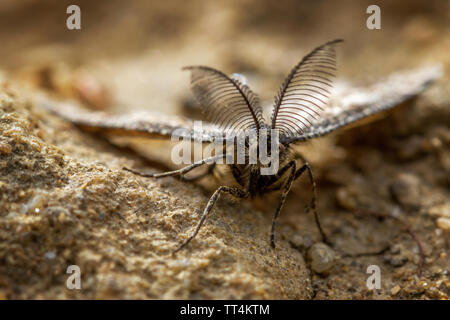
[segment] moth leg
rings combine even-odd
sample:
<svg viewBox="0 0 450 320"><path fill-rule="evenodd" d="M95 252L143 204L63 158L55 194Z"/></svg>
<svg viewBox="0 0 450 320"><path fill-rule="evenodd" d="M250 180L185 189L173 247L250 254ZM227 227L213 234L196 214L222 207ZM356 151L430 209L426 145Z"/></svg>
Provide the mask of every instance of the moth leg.
<svg viewBox="0 0 450 320"><path fill-rule="evenodd" d="M214 193L209 200L204 210L200 220L197 225L192 235L181 244L173 253L175 253L179 251L185 247L198 233L203 224L219 197L222 192L224 192L239 198L245 198L249 196L249 193L239 188L234 187L220 186Z"/></svg>
<svg viewBox="0 0 450 320"><path fill-rule="evenodd" d="M216 164L214 163L208 167L208 170L202 173L197 175L198 176L189 177L181 176L182 180L188 182L193 182L198 180L212 173L214 169Z"/></svg>
<svg viewBox="0 0 450 320"><path fill-rule="evenodd" d="M209 158L203 159L199 161L187 166L177 170L161 173L147 174L143 173L124 167L123 166L123 170L128 171L132 173L143 177L160 178L164 177L171 176L183 175L196 168L209 162L212 162L216 160L221 159L225 157L225 155L217 155L219 156L214 156Z"/></svg>
<svg viewBox="0 0 450 320"><path fill-rule="evenodd" d="M312 186L312 190L313 194L310 207L313 210L314 216L315 221L322 238L323 242L328 244L330 243L321 225L318 213L316 204L317 200L316 184L313 175L312 170L308 162L306 162L295 174L295 179L299 178L303 173L306 170L308 173L309 178Z"/></svg>
<svg viewBox="0 0 450 320"><path fill-rule="evenodd" d="M317 210L317 205L316 207L317 199L317 194L315 181L313 177L312 171L308 161L299 151L295 151L294 154L294 158L296 159L300 159L306 167L303 171L301 167L296 174L296 179L303 173L306 168L307 168L309 177L312 187L313 194L310 207L306 209L312 208L311 209L313 210L314 214L315 221L321 235L322 239L322 241L329 244L328 238L327 238L325 233L322 228Z"/></svg>
<svg viewBox="0 0 450 320"><path fill-rule="evenodd" d="M266 187L270 187L270 186L281 178L286 172L290 167L290 166L289 162L288 164L278 170L278 172L273 177L272 181L269 182L266 186ZM300 153L297 151L295 151L294 154L294 159L296 160L300 159L303 163L303 165L309 163L305 157ZM268 191L275 190L277 189L268 189ZM298 178L296 176L296 178L294 180Z"/></svg>
<svg viewBox="0 0 450 320"><path fill-rule="evenodd" d="M296 173L296 164L295 160L292 160L285 166L286 170L291 169L291 172L282 192L279 204L273 217L272 224L271 228L270 241L272 248L275 248L275 240L274 236L275 230L275 226L276 220L283 206L287 196L291 188L292 184L295 179Z"/></svg>

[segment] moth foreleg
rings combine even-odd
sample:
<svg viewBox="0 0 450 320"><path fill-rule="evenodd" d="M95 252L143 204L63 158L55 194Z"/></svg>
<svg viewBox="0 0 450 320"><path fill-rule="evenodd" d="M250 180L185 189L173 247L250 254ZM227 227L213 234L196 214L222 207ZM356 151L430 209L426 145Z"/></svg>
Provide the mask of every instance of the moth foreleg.
<svg viewBox="0 0 450 320"><path fill-rule="evenodd" d="M195 176L189 177L182 176L182 180L188 182L193 182L198 180L212 173L215 167L215 163L211 165L210 165L208 169L208 170Z"/></svg>
<svg viewBox="0 0 450 320"><path fill-rule="evenodd" d="M219 197L222 192L230 194L239 198L245 198L249 196L248 192L238 188L234 187L220 186L214 193L209 200L198 223L192 235L181 244L173 253L175 253L184 248L198 233L209 213L212 209Z"/></svg>
<svg viewBox="0 0 450 320"><path fill-rule="evenodd" d="M221 159L225 157L224 155L218 155L209 158L203 159L185 167L175 170L162 173L159 173L147 174L124 167L122 169L143 177L158 178L166 177L171 176L183 175L196 168L202 165Z"/></svg>

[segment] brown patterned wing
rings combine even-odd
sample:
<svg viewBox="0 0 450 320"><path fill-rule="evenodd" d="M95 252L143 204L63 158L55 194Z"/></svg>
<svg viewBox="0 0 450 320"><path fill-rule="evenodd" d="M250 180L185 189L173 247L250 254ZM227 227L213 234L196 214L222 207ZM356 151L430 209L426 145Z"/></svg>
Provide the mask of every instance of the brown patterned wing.
<svg viewBox="0 0 450 320"><path fill-rule="evenodd" d="M303 133L296 136L291 136L281 137L281 142L287 144L295 142L304 141L317 137L325 135L341 127L345 127L358 121L381 112L392 108L418 95L424 90L436 79L442 75L442 70L441 66L431 66L407 72L399 72L366 87L354 87L347 85L337 87L329 106L320 119L313 122Z"/></svg>

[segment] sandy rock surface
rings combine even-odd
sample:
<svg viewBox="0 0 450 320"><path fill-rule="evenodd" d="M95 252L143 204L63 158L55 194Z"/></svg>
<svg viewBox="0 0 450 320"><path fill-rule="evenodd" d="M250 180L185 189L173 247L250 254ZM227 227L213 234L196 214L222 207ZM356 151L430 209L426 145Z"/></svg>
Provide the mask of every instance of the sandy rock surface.
<svg viewBox="0 0 450 320"><path fill-rule="evenodd" d="M175 255L170 254L192 231L208 198L207 193L199 187L170 178L157 181L138 178L122 170L121 166L134 164L129 154L122 153L104 141L83 134L69 124L35 107L6 90L2 90L0 101L1 150L0 161L1 178L0 183L0 288L1 296L9 298L268 298L310 298L312 294L309 274L301 254L290 246L287 241L280 241L276 256L268 245L269 218L245 205L231 204L228 198L220 202L216 210L198 236L187 249ZM66 290L67 270L68 265L79 265L82 275L82 290Z"/></svg>

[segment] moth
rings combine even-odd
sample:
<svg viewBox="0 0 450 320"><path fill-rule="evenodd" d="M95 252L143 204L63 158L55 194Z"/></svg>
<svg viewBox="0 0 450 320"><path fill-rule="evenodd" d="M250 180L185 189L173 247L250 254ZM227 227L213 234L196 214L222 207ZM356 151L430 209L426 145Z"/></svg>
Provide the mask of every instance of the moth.
<svg viewBox="0 0 450 320"><path fill-rule="evenodd" d="M229 194L238 198L246 198L260 196L270 192L280 191L280 199L272 220L270 232L270 246L275 249L275 232L276 222L294 182L306 172L312 187L312 199L309 207L313 212L316 224L324 242L328 242L325 233L320 223L317 207L316 185L310 164L299 154L292 150L293 145L321 136L393 107L417 95L442 73L439 67L426 67L419 70L392 75L370 86L357 88L344 84L336 91L332 91L336 69L336 45L343 40L332 40L316 48L304 57L289 73L282 84L275 99L270 120L264 119L263 110L258 97L248 86L239 79L212 68L204 66L192 66L183 68L190 72L192 90L210 122L203 124L201 131L195 129L191 119L151 113L128 115L109 115L102 113L84 112L69 105L63 107L54 105L47 100L42 100L41 105L57 113L85 130L115 135L139 135L148 137L170 139L175 133L194 142L208 143L213 142L220 136L224 137L231 133L238 135L250 130L260 133L275 130L279 133L279 166L277 171L269 175L262 175L260 169L265 166L261 162L250 163L246 152L245 163L227 164L238 186L222 185L212 194L193 232L174 252L181 250L196 236L219 198L223 194ZM140 176L150 178L158 178L172 176L182 177L193 169L206 165L213 169L216 164L210 162L224 155L219 155L212 158L202 159L178 170L161 173L148 174L127 168L123 169ZM245 150L250 149L252 141L245 139ZM272 151L257 149L258 153ZM201 177L211 172L209 171L195 178Z"/></svg>

